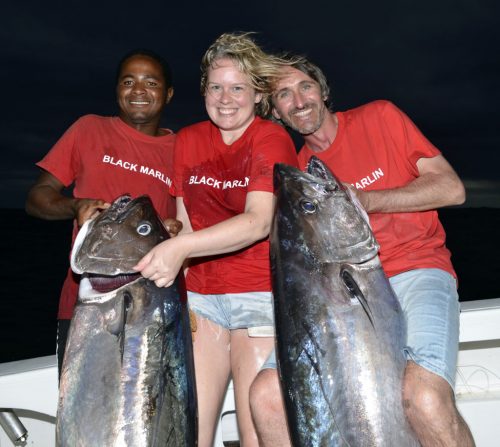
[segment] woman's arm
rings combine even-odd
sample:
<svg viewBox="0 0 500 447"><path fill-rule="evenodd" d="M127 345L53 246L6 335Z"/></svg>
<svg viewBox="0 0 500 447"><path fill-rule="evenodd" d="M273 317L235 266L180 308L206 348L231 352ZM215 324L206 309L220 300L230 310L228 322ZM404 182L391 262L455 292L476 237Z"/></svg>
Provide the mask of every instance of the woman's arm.
<svg viewBox="0 0 500 447"><path fill-rule="evenodd" d="M185 259L194 257L207 256L228 253L244 248L268 236L272 220L275 199L272 192L253 191L247 194L244 212L231 218L210 227L197 231L192 231L190 224L187 230L183 229L178 236L163 242L152 249L134 268L145 277L154 281L158 287L168 286L173 282ZM178 209L178 219L186 224L187 214L183 202Z"/></svg>

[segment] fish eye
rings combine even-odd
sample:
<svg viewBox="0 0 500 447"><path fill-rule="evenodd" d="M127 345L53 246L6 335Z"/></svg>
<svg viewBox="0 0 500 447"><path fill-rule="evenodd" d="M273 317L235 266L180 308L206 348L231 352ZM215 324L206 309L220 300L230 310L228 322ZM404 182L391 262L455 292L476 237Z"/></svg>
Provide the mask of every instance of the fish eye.
<svg viewBox="0 0 500 447"><path fill-rule="evenodd" d="M142 236L146 236L150 234L152 230L152 227L150 223L144 222L139 224L136 230L138 234Z"/></svg>
<svg viewBox="0 0 500 447"><path fill-rule="evenodd" d="M307 214L311 214L315 213L317 209L317 205L316 202L307 200L302 200L300 203L300 205L303 211Z"/></svg>

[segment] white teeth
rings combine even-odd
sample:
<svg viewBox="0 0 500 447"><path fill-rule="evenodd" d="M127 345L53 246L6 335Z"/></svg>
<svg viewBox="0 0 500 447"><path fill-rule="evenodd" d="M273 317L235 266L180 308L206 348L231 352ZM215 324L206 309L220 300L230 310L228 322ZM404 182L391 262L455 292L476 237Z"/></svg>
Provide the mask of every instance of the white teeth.
<svg viewBox="0 0 500 447"><path fill-rule="evenodd" d="M229 115L233 114L238 110L236 109L219 109L219 113L225 115Z"/></svg>
<svg viewBox="0 0 500 447"><path fill-rule="evenodd" d="M149 104L149 102L143 101L131 101L130 103L134 105L145 105Z"/></svg>
<svg viewBox="0 0 500 447"><path fill-rule="evenodd" d="M309 115L312 111L312 109L304 109L306 110L295 112L294 114L295 116L302 117Z"/></svg>

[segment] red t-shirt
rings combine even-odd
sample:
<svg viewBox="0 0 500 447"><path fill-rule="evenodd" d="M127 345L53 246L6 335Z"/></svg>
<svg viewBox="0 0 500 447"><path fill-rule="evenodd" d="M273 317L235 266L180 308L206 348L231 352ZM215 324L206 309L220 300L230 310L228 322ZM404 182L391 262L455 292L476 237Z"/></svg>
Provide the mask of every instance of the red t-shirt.
<svg viewBox="0 0 500 447"><path fill-rule="evenodd" d="M209 121L202 122L183 129L178 133L175 146L173 195L182 196L192 227L195 231L211 226L243 212L247 193L251 191L260 191L273 192L273 169L275 163L282 162L298 167L296 152L291 138L281 126L266 120L256 117L240 138L229 146L224 143L219 129ZM269 252L269 242L267 238L235 253L209 257L193 259L187 274L187 288L198 293L207 294L240 293L254 291L271 291Z"/></svg>
<svg viewBox="0 0 500 447"><path fill-rule="evenodd" d="M145 194L150 196L157 211L162 218L175 217L175 202L168 192L172 181L172 165L175 136L169 129L166 136L153 137L142 133L127 125L119 117L103 117L95 115L86 115L75 122L63 135L48 153L37 165L53 175L66 186L74 184L73 196L77 198L87 198L102 199L110 203L119 196L128 192L133 198ZM79 277L68 270L68 274L64 283L60 299L58 319L71 319L77 298ZM77 232L76 221L73 233L73 241Z"/></svg>
<svg viewBox="0 0 500 447"><path fill-rule="evenodd" d="M324 160L341 181L349 183L358 189L369 191L401 187L418 177L417 161L421 158L433 158L441 152L427 140L411 120L400 110L389 101L376 101L345 112L337 112L338 124L337 136L331 146L323 152L314 152L304 145L298 156L300 165L303 169L312 155ZM380 245L380 257L384 270L389 277L415 268L440 268L456 276L450 260L450 253L445 244L445 232L435 210L420 212L392 213L370 213L369 219L376 238Z"/></svg>

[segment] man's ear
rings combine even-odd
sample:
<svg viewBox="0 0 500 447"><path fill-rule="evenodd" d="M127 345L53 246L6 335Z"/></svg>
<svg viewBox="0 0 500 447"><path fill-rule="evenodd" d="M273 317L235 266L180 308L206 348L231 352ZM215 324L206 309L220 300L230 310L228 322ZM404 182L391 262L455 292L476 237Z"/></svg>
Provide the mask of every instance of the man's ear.
<svg viewBox="0 0 500 447"><path fill-rule="evenodd" d="M277 119L277 120L281 120L281 117L277 111L275 107L272 107L272 113L273 117Z"/></svg>
<svg viewBox="0 0 500 447"><path fill-rule="evenodd" d="M171 100L174 94L174 88L172 87L170 87L167 89L166 96L165 104L168 104Z"/></svg>

